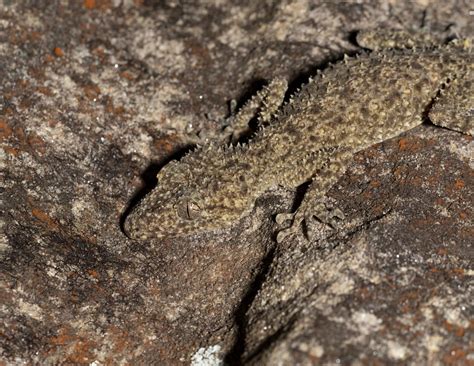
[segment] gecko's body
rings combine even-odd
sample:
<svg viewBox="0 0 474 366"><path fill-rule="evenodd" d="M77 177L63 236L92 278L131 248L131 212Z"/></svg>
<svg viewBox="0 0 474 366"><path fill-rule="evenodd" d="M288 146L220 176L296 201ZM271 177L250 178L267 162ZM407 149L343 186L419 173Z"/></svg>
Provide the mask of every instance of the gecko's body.
<svg viewBox="0 0 474 366"><path fill-rule="evenodd" d="M292 218L290 226L284 233L295 231L301 221L313 217L330 224L333 216L341 215L339 211L328 212L318 201L339 178L353 154L381 141L391 138L420 124L429 116L432 122L465 133L474 134L474 54L467 42L436 47L375 51L344 60L320 73L299 91L245 147L222 147L212 144L188 155L180 161L168 164L158 175L158 185L132 212L126 220L125 229L131 237L143 240L196 234L220 229L229 226L250 213L257 198L271 188L280 185L291 189L311 180L313 182L296 214L282 214L276 221Z"/></svg>

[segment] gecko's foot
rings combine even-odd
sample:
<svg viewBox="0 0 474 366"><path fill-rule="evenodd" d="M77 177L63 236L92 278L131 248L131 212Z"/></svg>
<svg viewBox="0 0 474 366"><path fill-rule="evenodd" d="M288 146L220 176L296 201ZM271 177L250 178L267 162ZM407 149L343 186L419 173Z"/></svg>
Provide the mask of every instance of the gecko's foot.
<svg viewBox="0 0 474 366"><path fill-rule="evenodd" d="M300 207L295 213L282 213L277 215L275 219L276 223L281 226L289 222L289 225L288 225L278 232L276 239L278 243L282 242L285 238L291 234L295 234L300 235L304 234L302 224L304 223L306 227L306 235L302 235L308 240L311 240L311 234L310 225L314 220L327 225L334 229L335 229L340 221L344 219L344 213L338 208L332 208L327 206L323 203L318 203L307 208Z"/></svg>

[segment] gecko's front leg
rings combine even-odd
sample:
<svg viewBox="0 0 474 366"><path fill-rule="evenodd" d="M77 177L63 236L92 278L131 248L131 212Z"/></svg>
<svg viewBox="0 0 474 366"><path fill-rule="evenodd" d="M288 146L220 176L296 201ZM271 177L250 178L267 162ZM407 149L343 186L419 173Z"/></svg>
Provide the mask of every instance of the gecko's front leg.
<svg viewBox="0 0 474 366"><path fill-rule="evenodd" d="M224 130L224 139L233 143L237 142L243 136L249 131L249 123L252 118L257 117L260 126L271 123L272 119L282 104L284 99L285 93L287 89L287 81L281 78L277 78L269 82L271 83L255 94L237 113L229 118L229 123Z"/></svg>
<svg viewBox="0 0 474 366"><path fill-rule="evenodd" d="M307 239L311 241L311 221L316 220L335 228L340 220L344 219L344 214L338 207L328 207L322 200L326 194L344 173L348 162L351 156L348 152L339 152L328 158L327 164L317 171L313 178L310 186L303 199L302 203L294 213L281 213L277 215L275 219L278 225L283 226L277 235L277 242L282 242L285 238L291 234L303 235L302 224L305 223L307 230ZM289 223L286 227L282 225Z"/></svg>

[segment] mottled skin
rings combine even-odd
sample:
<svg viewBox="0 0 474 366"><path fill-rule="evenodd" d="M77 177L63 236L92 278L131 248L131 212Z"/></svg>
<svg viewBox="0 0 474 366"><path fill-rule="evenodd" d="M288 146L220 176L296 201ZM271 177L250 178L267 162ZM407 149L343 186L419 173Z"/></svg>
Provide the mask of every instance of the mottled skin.
<svg viewBox="0 0 474 366"><path fill-rule="evenodd" d="M267 95L274 95L270 102L264 102L261 113L270 124L264 128L244 147L224 147L212 144L189 154L180 161L168 164L158 175L158 185L132 212L126 220L125 229L130 237L143 240L192 235L215 231L229 226L250 213L257 198L266 191L280 185L291 189L312 180L302 203L295 213L277 215L277 222L282 225L289 222L276 238L280 241L290 233L301 232L301 221L315 219L333 225L336 219L344 219L339 209L329 210L321 203L321 198L340 177L353 154L374 144L396 136L420 124L429 116L432 122L464 133L474 134L474 54L468 41L459 41L444 46L423 48L383 50L364 53L355 58L348 58L320 73L306 85L272 118L267 117L278 109L276 100L283 97L285 82L275 82L266 95L260 95L257 99L263 101ZM374 37L370 34L360 34L359 42L369 46Z"/></svg>

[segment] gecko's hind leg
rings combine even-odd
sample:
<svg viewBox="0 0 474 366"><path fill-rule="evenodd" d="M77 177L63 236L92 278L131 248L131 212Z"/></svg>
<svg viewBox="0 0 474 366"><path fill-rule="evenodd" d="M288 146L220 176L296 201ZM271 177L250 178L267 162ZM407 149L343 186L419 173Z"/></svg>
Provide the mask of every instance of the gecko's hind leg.
<svg viewBox="0 0 474 366"><path fill-rule="evenodd" d="M439 95L434 102L431 109L428 114L432 123L449 129L467 134L474 135L474 71L468 70L464 75L460 75L450 82L448 86L440 91ZM471 63L474 64L474 59Z"/></svg>
<svg viewBox="0 0 474 366"><path fill-rule="evenodd" d="M335 156L335 160L322 169L315 175L311 184L303 199L302 203L294 213L281 213L277 215L275 219L278 225L283 226L277 235L277 242L282 242L284 238L291 234L303 234L302 223L305 223L307 227L307 239L311 241L311 229L310 225L313 219L328 225L333 228L337 227L340 221L344 219L344 213L338 208L330 208L321 200L329 190L344 173L349 159L350 154L341 154ZM290 224L285 226L286 222Z"/></svg>
<svg viewBox="0 0 474 366"><path fill-rule="evenodd" d="M224 138L233 143L237 142L242 136L246 135L249 129L249 121L253 118L257 116L259 125L271 122L272 118L276 113L280 106L282 105L287 88L287 80L280 78L276 78L267 86L258 92L233 116L229 117L229 124L224 130Z"/></svg>

